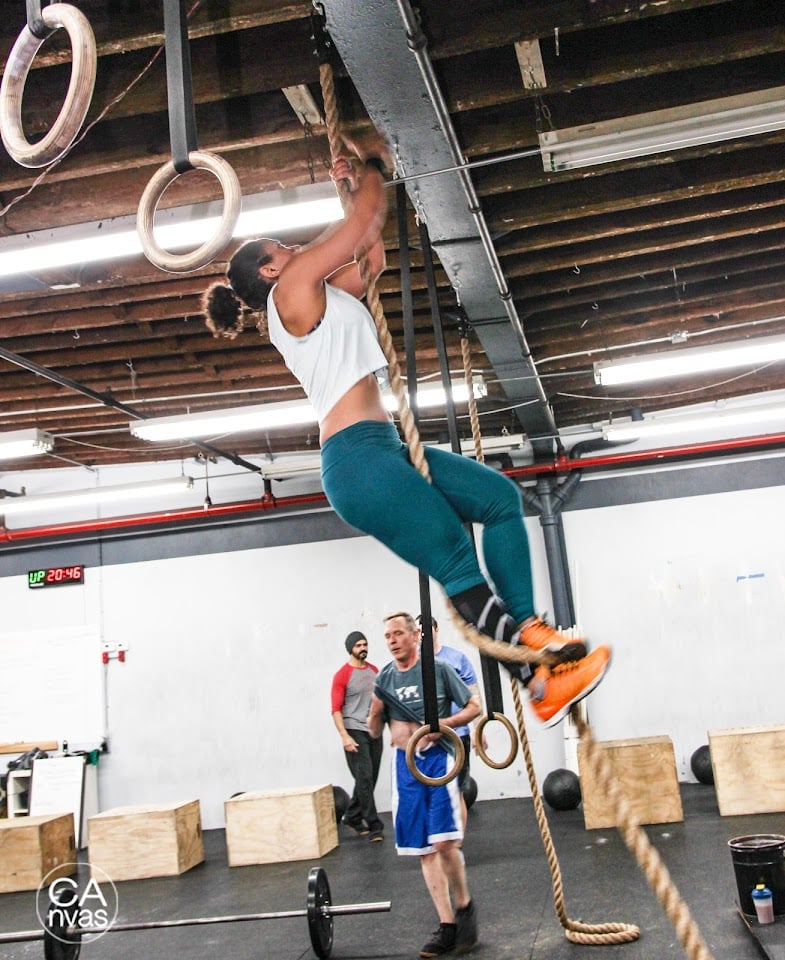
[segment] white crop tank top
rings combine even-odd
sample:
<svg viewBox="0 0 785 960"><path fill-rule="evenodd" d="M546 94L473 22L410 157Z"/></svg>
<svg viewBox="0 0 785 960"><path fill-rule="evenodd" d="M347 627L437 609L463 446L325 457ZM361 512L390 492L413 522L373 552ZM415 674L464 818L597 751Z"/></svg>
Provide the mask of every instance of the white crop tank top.
<svg viewBox="0 0 785 960"><path fill-rule="evenodd" d="M269 338L281 355L286 365L302 385L320 423L341 397L361 379L369 373L374 372L382 387L387 386L387 363L380 345L372 316L362 303L349 293L325 283L326 302L325 313L318 325L304 337L295 337L286 331L280 319L273 297L274 286L268 295L267 312Z"/></svg>

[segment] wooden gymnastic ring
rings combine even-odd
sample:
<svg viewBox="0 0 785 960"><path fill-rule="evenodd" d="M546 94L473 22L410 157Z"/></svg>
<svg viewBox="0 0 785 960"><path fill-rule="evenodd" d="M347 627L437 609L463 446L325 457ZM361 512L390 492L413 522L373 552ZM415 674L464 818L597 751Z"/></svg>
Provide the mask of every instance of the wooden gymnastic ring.
<svg viewBox="0 0 785 960"><path fill-rule="evenodd" d="M193 151L188 154L188 160L193 168L206 170L214 174L219 181L223 190L224 206L221 222L215 236L190 253L179 255L169 253L161 249L155 242L153 231L156 208L165 190L179 175L173 162L169 161L155 173L142 194L137 214L137 230L145 254L152 263L162 269L174 273L183 273L196 270L208 264L226 247L232 236L239 215L241 203L241 190L238 178L232 167L218 155L200 151Z"/></svg>
<svg viewBox="0 0 785 960"><path fill-rule="evenodd" d="M88 112L96 78L97 56L94 34L88 20L83 13L72 5L58 2L42 8L41 15L44 23L53 30L63 27L69 35L72 49L72 66L69 86L61 111L48 134L35 144L28 142L23 132L21 110L24 87L33 59L45 40L35 36L27 26L23 29L10 52L0 87L0 130L3 142L10 156L22 166L33 168L46 166L64 155L73 142Z"/></svg>
<svg viewBox="0 0 785 960"><path fill-rule="evenodd" d="M422 773L417 767L415 761L415 753L417 745L421 739L432 732L430 725L426 724L420 727L411 737L406 748L406 763L411 774L420 782L428 786L442 786L457 777L461 770L463 765L465 754L463 743L453 729L440 721L440 732L452 741L455 751L455 762L452 768L442 777L431 778Z"/></svg>
<svg viewBox="0 0 785 960"><path fill-rule="evenodd" d="M489 715L484 715L475 728L475 750L479 757L490 767L494 769L504 769L510 766L517 755L518 747L518 741L515 729L511 721L503 714L495 712ZM499 721L507 730L510 736L511 743L509 755L501 762L491 760L482 746L482 734L487 723L492 720Z"/></svg>

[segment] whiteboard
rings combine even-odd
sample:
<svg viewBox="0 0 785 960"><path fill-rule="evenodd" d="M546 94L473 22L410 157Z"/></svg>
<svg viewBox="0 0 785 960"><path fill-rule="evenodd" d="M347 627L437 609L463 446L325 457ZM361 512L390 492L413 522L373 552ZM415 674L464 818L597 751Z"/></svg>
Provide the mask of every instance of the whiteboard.
<svg viewBox="0 0 785 960"><path fill-rule="evenodd" d="M104 737L104 682L100 640L97 627L77 626L0 633L0 729L5 742L32 742L44 740L68 741L72 747L77 744L85 749L99 747Z"/></svg>
<svg viewBox="0 0 785 960"><path fill-rule="evenodd" d="M37 759L33 762L29 810L31 816L72 813L74 818L75 840L77 849L82 847L81 839L84 809L85 762L82 756Z"/></svg>

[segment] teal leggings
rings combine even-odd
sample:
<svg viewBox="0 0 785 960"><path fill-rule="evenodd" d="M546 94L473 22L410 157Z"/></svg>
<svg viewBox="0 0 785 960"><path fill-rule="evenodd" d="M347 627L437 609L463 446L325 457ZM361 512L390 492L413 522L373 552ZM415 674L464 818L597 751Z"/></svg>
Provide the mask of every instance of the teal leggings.
<svg viewBox="0 0 785 960"><path fill-rule="evenodd" d="M424 447L432 482L427 482L409 460L408 448L400 439L394 424L363 420L333 435L322 446L322 479L324 492L338 515L350 525L382 542L400 557L440 583L449 598L486 581L473 542L464 525L470 522L482 525L482 553L491 589L496 592L517 624L534 614L530 556L520 493L513 481L485 465L458 454Z"/></svg>

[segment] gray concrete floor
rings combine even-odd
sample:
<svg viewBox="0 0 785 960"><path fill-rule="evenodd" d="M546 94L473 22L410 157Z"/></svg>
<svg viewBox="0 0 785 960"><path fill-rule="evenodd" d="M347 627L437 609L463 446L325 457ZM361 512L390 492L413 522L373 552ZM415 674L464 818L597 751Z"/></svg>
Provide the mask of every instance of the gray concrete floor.
<svg viewBox="0 0 785 960"><path fill-rule="evenodd" d="M590 923L621 922L638 924L642 937L631 944L603 946L574 945L567 941L554 913L551 880L530 800L512 799L474 803L464 848L473 895L479 909L481 941L472 955L481 960L599 960L669 960L687 956L663 910L615 830L585 830L581 810L547 813L561 868L568 916ZM416 858L397 858L391 838L375 845L340 826L340 846L318 861L228 868L223 830L205 832L206 861L182 876L118 883L121 922L305 909L308 869L318 865L327 871L334 904L392 901L391 912L335 918L333 956L336 960L413 958L436 924ZM645 827L716 960L756 960L762 955L736 912L735 873L727 843L733 837L758 833L785 834L785 813L721 818L712 786L682 785L684 822ZM290 960L313 957L305 918L150 931L111 933L82 947L83 960L133 960L187 955L195 960ZM0 894L0 932L36 928L34 893ZM41 942L0 946L4 960L26 960L44 955Z"/></svg>

